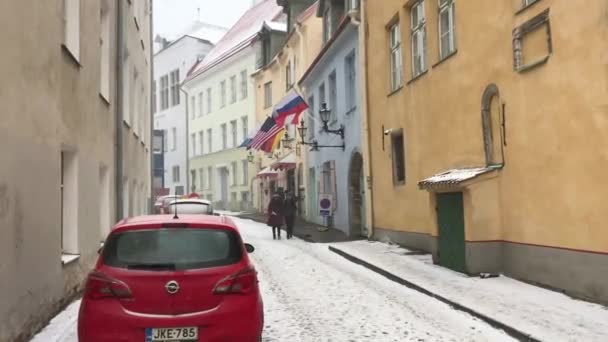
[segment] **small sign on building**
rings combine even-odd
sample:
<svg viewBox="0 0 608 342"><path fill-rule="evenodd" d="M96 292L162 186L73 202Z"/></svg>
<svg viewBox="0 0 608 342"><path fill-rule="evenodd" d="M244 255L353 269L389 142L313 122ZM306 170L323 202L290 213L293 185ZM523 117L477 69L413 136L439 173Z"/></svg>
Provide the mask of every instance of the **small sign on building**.
<svg viewBox="0 0 608 342"><path fill-rule="evenodd" d="M331 194L319 194L319 215L325 217L332 216L333 204L333 195Z"/></svg>

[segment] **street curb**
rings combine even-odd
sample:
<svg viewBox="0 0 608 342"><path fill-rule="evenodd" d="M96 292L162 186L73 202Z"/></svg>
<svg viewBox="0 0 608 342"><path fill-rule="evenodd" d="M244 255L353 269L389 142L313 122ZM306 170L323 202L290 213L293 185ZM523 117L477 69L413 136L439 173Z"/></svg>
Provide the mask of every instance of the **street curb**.
<svg viewBox="0 0 608 342"><path fill-rule="evenodd" d="M475 317L484 321L492 326L503 330L509 335L521 341L530 342L542 342L542 341L526 333L477 311L473 309L430 291L420 286L361 259L332 246L328 246L329 250L356 264L360 265L387 278L392 281L417 291L440 301L453 307L454 309L465 312Z"/></svg>

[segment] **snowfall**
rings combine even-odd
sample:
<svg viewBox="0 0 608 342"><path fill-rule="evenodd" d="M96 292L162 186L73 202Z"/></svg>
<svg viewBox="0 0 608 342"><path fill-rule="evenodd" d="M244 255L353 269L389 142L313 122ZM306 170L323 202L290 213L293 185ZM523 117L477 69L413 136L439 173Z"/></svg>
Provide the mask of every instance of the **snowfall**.
<svg viewBox="0 0 608 342"><path fill-rule="evenodd" d="M265 308L265 325L263 341L333 341L337 342L368 341L515 341L512 337L478 319L426 295L396 283L361 266L357 265L330 251L327 244L312 244L296 238L292 239L273 240L270 228L257 222L235 218L245 242L251 243L256 248L251 256L258 271ZM76 330L79 301L75 301L56 317L32 341L36 342L77 341ZM365 252L365 248L393 248L381 243L356 242L335 245L339 247ZM552 341L566 340L558 338ZM605 316L608 311L603 310Z"/></svg>

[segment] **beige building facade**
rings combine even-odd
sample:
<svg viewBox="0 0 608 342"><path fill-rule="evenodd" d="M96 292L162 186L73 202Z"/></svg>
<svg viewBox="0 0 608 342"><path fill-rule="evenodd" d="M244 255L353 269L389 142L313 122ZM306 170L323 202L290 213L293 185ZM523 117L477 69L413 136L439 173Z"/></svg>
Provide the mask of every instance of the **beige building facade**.
<svg viewBox="0 0 608 342"><path fill-rule="evenodd" d="M0 229L0 341L25 341L80 291L84 279L97 257L97 250L114 222L121 218L124 212L133 215L147 212L147 199L150 193L150 157L148 145L150 140L149 99L151 6L149 1L26 1L3 2L0 6L0 18L3 23L2 37L5 45L0 64L0 72L3 76L0 97L3 107L0 123ZM120 40L129 52L127 62L131 67L123 80L117 72L126 70L123 66L117 67ZM129 98L129 105L122 106L122 98ZM131 87L123 87L129 77ZM127 121L117 120L123 114Z"/></svg>

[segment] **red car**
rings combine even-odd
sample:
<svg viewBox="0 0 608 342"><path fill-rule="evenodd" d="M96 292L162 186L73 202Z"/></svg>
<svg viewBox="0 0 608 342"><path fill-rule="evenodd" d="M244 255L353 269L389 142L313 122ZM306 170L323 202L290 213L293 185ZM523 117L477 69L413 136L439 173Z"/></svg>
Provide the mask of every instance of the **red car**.
<svg viewBox="0 0 608 342"><path fill-rule="evenodd" d="M103 341L142 341L225 341L252 342L261 340L264 319L263 304L258 284L257 274L247 254L253 251L253 246L244 243L232 219L223 216L183 215L176 219L169 215L157 215L126 219L117 224L107 238L94 269L88 276L78 318L78 334L80 342Z"/></svg>

